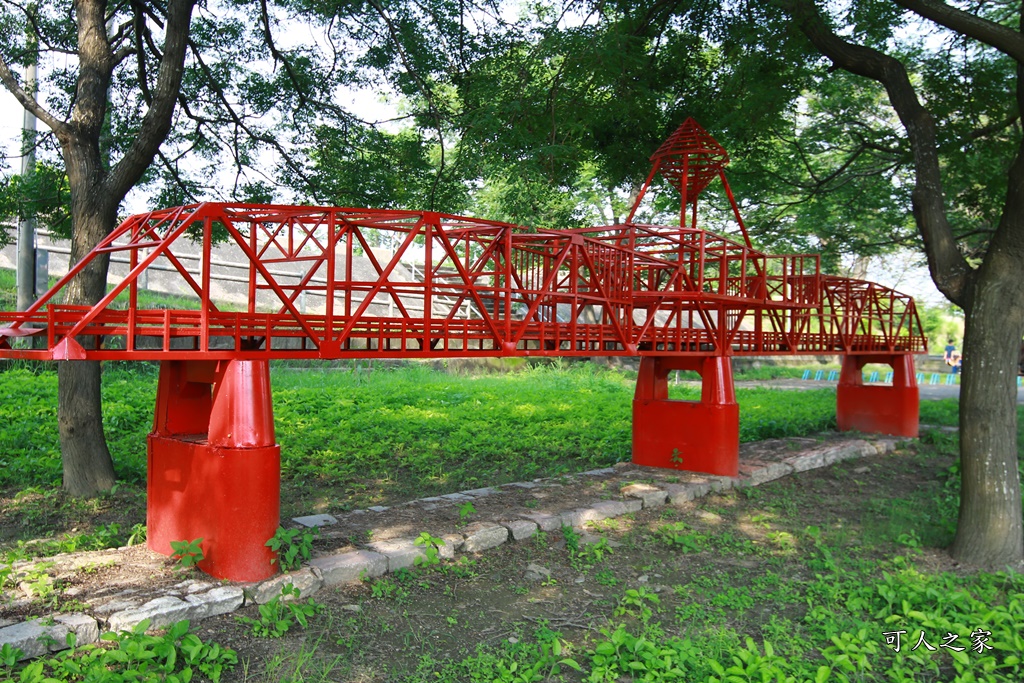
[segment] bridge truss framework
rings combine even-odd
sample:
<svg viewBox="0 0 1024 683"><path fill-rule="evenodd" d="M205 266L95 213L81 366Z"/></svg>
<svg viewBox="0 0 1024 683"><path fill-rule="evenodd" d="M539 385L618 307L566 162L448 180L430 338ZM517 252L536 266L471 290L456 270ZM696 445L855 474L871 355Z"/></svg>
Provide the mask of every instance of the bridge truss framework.
<svg viewBox="0 0 1024 683"><path fill-rule="evenodd" d="M274 437L269 359L417 358L493 356L640 356L641 362L633 408L633 460L640 464L735 476L738 468L739 420L729 358L736 356L839 354L845 358L836 397L839 428L916 436L918 405L912 355L927 351L913 299L870 282L822 275L817 254L770 255L754 249L724 173L726 150L690 119L652 156L653 167L626 224L567 230L540 230L438 212L206 203L130 216L26 312L0 312L0 357L42 360L145 360L162 362L154 427L149 439L149 547L169 555L171 540L204 537L204 570L223 579L256 580L273 572L265 543L279 522L279 448ZM91 262L119 252L128 255L129 273L92 307L58 303L64 290ZM250 267L244 280L249 302L242 311L219 308L211 281L214 243L230 244ZM154 264L175 271L197 302L193 310L139 308L140 276ZM658 173L680 194L680 226L650 225L632 221ZM740 232L736 240L697 227L700 192L720 179ZM702 399L694 402L668 400L668 378L672 370L694 370L702 376ZM891 364L895 375L891 386L863 385L861 369L867 362ZM191 239L203 248L198 273L188 269L177 253ZM358 258L372 264L372 278L353 266ZM422 275L409 276L409 261L424 263Z"/></svg>

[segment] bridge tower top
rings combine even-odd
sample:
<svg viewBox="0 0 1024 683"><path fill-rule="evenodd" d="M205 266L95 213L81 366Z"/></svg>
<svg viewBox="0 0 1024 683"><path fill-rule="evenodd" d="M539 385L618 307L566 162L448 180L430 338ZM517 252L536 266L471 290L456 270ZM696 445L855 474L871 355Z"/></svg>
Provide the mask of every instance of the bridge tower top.
<svg viewBox="0 0 1024 683"><path fill-rule="evenodd" d="M729 164L729 156L725 148L691 117L685 120L650 157L652 168L640 190L626 221L627 225L633 223L635 215L655 176L659 174L680 193L680 226L686 228L688 221L691 228L696 228L698 197L716 177L720 179L747 247L752 247L745 224L724 173L724 168Z"/></svg>
<svg viewBox="0 0 1024 683"><path fill-rule="evenodd" d="M660 173L670 184L681 192L684 204L695 203L699 195L722 171L729 162L729 157L726 150L692 118L688 118L650 157L653 164L652 173Z"/></svg>

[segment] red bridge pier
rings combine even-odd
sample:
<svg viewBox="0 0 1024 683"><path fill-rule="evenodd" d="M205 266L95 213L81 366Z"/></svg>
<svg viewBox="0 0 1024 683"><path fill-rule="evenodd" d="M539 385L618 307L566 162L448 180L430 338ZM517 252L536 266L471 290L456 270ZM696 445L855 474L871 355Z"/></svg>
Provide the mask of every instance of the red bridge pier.
<svg viewBox="0 0 1024 683"><path fill-rule="evenodd" d="M170 360L161 362L153 431L148 438L148 489L147 524L149 549L167 555L172 554L171 541L203 539L201 546L205 556L198 566L212 577L241 581L262 580L276 574L271 550L264 545L277 531L280 512L280 446L275 442L268 360L187 361Z"/></svg>
<svg viewBox="0 0 1024 683"><path fill-rule="evenodd" d="M632 412L633 434L633 462L640 465L687 470L725 476L736 476L738 472L739 442L739 408L736 402L730 357L721 356L689 357L646 356L641 358ZM702 377L702 393L700 401L669 400L668 395L668 374L675 369L697 371Z"/></svg>
<svg viewBox="0 0 1024 683"><path fill-rule="evenodd" d="M640 465L730 476L738 475L739 441L739 410L736 401L730 357L720 356L706 357L642 357L633 404L633 462ZM918 436L919 420L919 393L915 377L913 356L906 354L845 355L837 391L837 423L840 431L858 431L910 437ZM702 377L702 392L700 401L669 400L668 395L668 374L675 369L697 371ZM862 369L868 363L888 364L893 368L893 385L864 385Z"/></svg>
<svg viewBox="0 0 1024 683"><path fill-rule="evenodd" d="M919 389L916 382L913 358L910 354L858 354L844 356L837 391L837 424L840 431L859 431L917 438L919 429ZM893 385L865 385L863 381L863 367L869 363L887 364L893 368Z"/></svg>

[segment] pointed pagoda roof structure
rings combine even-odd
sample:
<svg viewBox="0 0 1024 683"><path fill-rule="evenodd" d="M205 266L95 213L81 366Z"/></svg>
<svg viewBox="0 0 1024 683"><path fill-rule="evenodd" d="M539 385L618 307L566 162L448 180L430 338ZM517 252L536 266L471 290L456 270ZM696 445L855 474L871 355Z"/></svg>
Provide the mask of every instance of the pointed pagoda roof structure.
<svg viewBox="0 0 1024 683"><path fill-rule="evenodd" d="M688 203L692 203L714 178L718 177L729 161L729 156L726 150L692 118L688 118L658 149L650 158L653 164L651 175L659 173L683 194Z"/></svg>
<svg viewBox="0 0 1024 683"><path fill-rule="evenodd" d="M745 243L748 247L752 246L746 227L724 173L724 168L729 162L729 155L725 148L691 117L685 120L650 157L652 168L637 197L625 223L633 223L635 215L656 174L661 174L669 184L680 192L680 225L685 227L689 219L690 227L696 228L697 218L697 201L699 196L716 177L721 180Z"/></svg>

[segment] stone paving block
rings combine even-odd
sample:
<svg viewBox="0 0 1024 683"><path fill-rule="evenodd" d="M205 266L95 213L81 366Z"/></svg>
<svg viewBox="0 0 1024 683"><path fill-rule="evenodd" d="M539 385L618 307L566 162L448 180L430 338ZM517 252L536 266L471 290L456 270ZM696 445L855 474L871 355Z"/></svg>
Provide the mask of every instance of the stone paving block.
<svg viewBox="0 0 1024 683"><path fill-rule="evenodd" d="M531 489L538 488L538 484L531 482L515 482L502 485L502 488L513 488Z"/></svg>
<svg viewBox="0 0 1024 683"><path fill-rule="evenodd" d="M615 469L611 467L605 468L591 470L580 473L580 476L604 476L613 474L617 473Z"/></svg>
<svg viewBox="0 0 1024 683"><path fill-rule="evenodd" d="M0 629L0 646L6 644L21 650L23 654L20 660L35 658L49 653L67 649L67 635L75 632L77 645L95 643L99 637L99 628L95 619L83 614L55 614L53 624L48 624L41 620L34 620L17 623Z"/></svg>
<svg viewBox="0 0 1024 683"><path fill-rule="evenodd" d="M331 515L327 514L319 514L292 518L292 521L302 526L310 528L315 527L331 526L338 523L337 519Z"/></svg>
<svg viewBox="0 0 1024 683"><path fill-rule="evenodd" d="M281 596L281 592L285 585L291 584L300 591L299 599L303 599L313 595L323 587L323 578L319 570L313 567L306 567L280 575L264 581L251 589L252 600L258 604L264 604L276 597ZM285 600L295 600L294 596L290 595L283 598Z"/></svg>
<svg viewBox="0 0 1024 683"><path fill-rule="evenodd" d="M150 628L162 628L187 618L191 605L178 597L170 596L163 596L149 601L138 607L111 614L108 620L108 629L113 632L128 631L146 619L150 619Z"/></svg>
<svg viewBox="0 0 1024 683"><path fill-rule="evenodd" d="M37 620L20 623L0 629L0 647L6 644L13 648L21 649L22 653L22 660L41 656L48 653L49 649L46 641L47 629Z"/></svg>
<svg viewBox="0 0 1024 683"><path fill-rule="evenodd" d="M469 526L464 530L465 540L462 548L464 552L480 552L500 545L507 541L509 536L509 530L505 527L498 524L479 522Z"/></svg>
<svg viewBox="0 0 1024 683"><path fill-rule="evenodd" d="M576 528L582 527L585 523L616 517L642 509L642 501L635 499L630 499L626 501L615 501L609 500L596 502L590 506L564 512L561 515L564 524Z"/></svg>
<svg viewBox="0 0 1024 683"><path fill-rule="evenodd" d="M823 465L828 466L846 458L843 452L847 446L846 444L840 444L842 445L828 447L822 451L823 459Z"/></svg>
<svg viewBox="0 0 1024 683"><path fill-rule="evenodd" d="M618 501L625 505L626 510L625 514L640 512L643 508L643 502L638 499L628 499L621 501Z"/></svg>
<svg viewBox="0 0 1024 683"><path fill-rule="evenodd" d="M369 543L368 547L387 558L389 572L394 572L400 569L414 566L417 558L426 558L426 554L423 548L414 544L414 539L408 538L399 538Z"/></svg>
<svg viewBox="0 0 1024 683"><path fill-rule="evenodd" d="M334 555L315 558L308 564L320 570L325 586L331 586L346 582L358 581L365 576L370 578L383 575L387 570L388 562L386 557L378 553L367 550L357 550Z"/></svg>
<svg viewBox="0 0 1024 683"><path fill-rule="evenodd" d="M368 508L368 510L379 513L384 512L390 509L389 507L385 506L372 506Z"/></svg>
<svg viewBox="0 0 1024 683"><path fill-rule="evenodd" d="M190 607L187 618L193 622L219 615L230 613L240 608L244 601L244 590L239 586L221 586L204 593L194 594L185 597L185 601Z"/></svg>
<svg viewBox="0 0 1024 683"><path fill-rule="evenodd" d="M518 520L507 520L500 523L507 528L513 540L518 541L526 539L534 535L537 531L539 526L536 522L531 520L520 519Z"/></svg>
<svg viewBox="0 0 1024 683"><path fill-rule="evenodd" d="M519 517L535 522L541 530L547 532L559 530L562 525L562 520L560 515L554 515L546 513L520 513Z"/></svg>
<svg viewBox="0 0 1024 683"><path fill-rule="evenodd" d="M460 494L472 497L483 497L495 494L500 492L496 487L484 487L469 490L461 491Z"/></svg>
<svg viewBox="0 0 1024 683"><path fill-rule="evenodd" d="M705 479L710 486L710 490L713 492L722 492L727 491L733 488L735 484L735 479L731 477L711 475L707 475Z"/></svg>
<svg viewBox="0 0 1024 683"><path fill-rule="evenodd" d="M794 472L802 472L823 467L825 463L824 453L820 451L815 451L787 458L784 460L792 467Z"/></svg>
<svg viewBox="0 0 1024 683"><path fill-rule="evenodd" d="M665 485L668 496L669 503L673 505L680 505L704 496L708 494L711 490L711 482L693 482L681 484L669 484Z"/></svg>
<svg viewBox="0 0 1024 683"><path fill-rule="evenodd" d="M83 645L98 642L100 634L98 623L96 619L85 614L79 613L73 613L71 614L59 614L54 616L54 620L60 625L64 626L68 632L73 632L76 637L76 645ZM66 637L64 638L55 638L60 645L66 644Z"/></svg>
<svg viewBox="0 0 1024 683"><path fill-rule="evenodd" d="M644 508L652 508L662 506L668 501L668 493L665 489L659 488L649 484L639 483L635 483L622 487L621 492L625 496L641 500Z"/></svg>
<svg viewBox="0 0 1024 683"><path fill-rule="evenodd" d="M141 600L128 598L115 598L107 602L99 605L93 606L91 611L95 614L104 615L136 608L141 604Z"/></svg>
<svg viewBox="0 0 1024 683"><path fill-rule="evenodd" d="M473 497L462 493L453 493L440 496L441 499L458 502L467 501L473 500Z"/></svg>
<svg viewBox="0 0 1024 683"><path fill-rule="evenodd" d="M439 549L439 557L443 559L454 559L456 551L462 548L465 542L465 538L460 534L447 534L440 537L445 543Z"/></svg>
<svg viewBox="0 0 1024 683"><path fill-rule="evenodd" d="M578 508L572 510L564 511L559 515L560 521L559 528L566 526L576 529L581 528L586 521L590 521L585 508Z"/></svg>
<svg viewBox="0 0 1024 683"><path fill-rule="evenodd" d="M790 474L794 471L792 466L784 462L748 462L740 462L739 468L741 477L736 485L745 486L757 486L774 480Z"/></svg>

